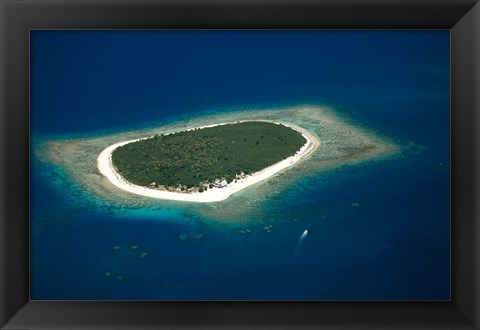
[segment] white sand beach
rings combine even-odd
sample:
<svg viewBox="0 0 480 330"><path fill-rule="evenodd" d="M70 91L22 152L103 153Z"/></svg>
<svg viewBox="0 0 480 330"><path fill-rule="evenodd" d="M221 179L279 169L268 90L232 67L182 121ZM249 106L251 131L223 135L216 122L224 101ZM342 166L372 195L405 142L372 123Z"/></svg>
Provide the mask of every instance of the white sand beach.
<svg viewBox="0 0 480 330"><path fill-rule="evenodd" d="M207 202L216 202L224 200L233 194L248 187L271 177L277 173L290 167L313 152L320 144L319 140L306 130L295 125L271 121L268 122L287 126L301 133L307 141L296 154L285 159L262 170L230 183L224 187L220 188L211 188L201 193L197 192L191 193L173 192L139 186L126 181L115 169L112 163L112 154L115 149L126 144L141 140L139 139L120 142L112 145L104 149L97 158L97 165L100 172L103 175L115 186L123 190L133 194L154 198L179 201L206 203ZM234 122L227 122L218 124L187 128L186 130L199 129L234 123L245 122L243 121L236 121Z"/></svg>

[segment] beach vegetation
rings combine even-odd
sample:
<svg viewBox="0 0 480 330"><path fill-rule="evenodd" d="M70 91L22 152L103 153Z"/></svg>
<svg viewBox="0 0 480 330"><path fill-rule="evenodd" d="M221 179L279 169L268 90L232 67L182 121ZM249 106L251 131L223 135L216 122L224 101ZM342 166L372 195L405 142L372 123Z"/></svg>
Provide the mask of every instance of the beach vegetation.
<svg viewBox="0 0 480 330"><path fill-rule="evenodd" d="M151 188L166 187L167 190L192 191L204 191L210 188L221 187L250 173L254 173L285 159L293 155L306 143L306 139L297 131L284 125L268 122L253 121L247 122L234 123L168 134L156 134L152 137L127 144L116 149L112 154L112 161L115 168L126 180L134 184Z"/></svg>

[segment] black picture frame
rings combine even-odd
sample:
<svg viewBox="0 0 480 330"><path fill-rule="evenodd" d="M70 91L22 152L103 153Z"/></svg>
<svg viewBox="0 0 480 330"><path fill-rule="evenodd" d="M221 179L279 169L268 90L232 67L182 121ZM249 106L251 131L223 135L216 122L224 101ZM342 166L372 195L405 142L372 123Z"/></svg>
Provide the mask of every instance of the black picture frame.
<svg viewBox="0 0 480 330"><path fill-rule="evenodd" d="M401 0L367 1L362 0L312 1L265 1L211 0L183 1L108 0L98 1L52 0L46 1L0 0L1 75L0 150L0 231L1 235L0 324L2 329L251 329L280 328L285 329L376 328L480 329L479 196L479 106L480 84L480 6L478 1L450 1L446 0L416 1ZM65 301L29 301L29 97L29 33L30 29L451 29L451 123L452 289L452 300L448 302L195 302Z"/></svg>

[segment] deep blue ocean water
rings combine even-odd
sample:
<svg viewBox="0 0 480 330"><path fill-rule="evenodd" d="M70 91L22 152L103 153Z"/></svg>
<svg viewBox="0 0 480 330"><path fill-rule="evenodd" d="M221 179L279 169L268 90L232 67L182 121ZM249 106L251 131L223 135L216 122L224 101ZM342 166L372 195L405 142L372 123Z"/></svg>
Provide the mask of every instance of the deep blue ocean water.
<svg viewBox="0 0 480 330"><path fill-rule="evenodd" d="M404 143L410 141L427 148L418 154L409 153L320 173L316 176L299 181L266 202L262 207L273 225L272 233L254 229L250 235L240 235L235 224L212 221L174 209L110 209L91 207L105 202L82 191L59 168L41 163L33 156L31 163L31 299L140 299L353 300L448 300L450 296L450 96L450 31L410 31L32 31L31 36L31 139L92 136L189 118L201 114L228 110L308 104L328 105L353 122ZM296 259L291 261L299 237L306 228L309 232ZM190 238L197 233L205 234L200 240ZM184 232L190 236L186 241L178 238ZM149 253L143 258L138 257L141 252Z"/></svg>

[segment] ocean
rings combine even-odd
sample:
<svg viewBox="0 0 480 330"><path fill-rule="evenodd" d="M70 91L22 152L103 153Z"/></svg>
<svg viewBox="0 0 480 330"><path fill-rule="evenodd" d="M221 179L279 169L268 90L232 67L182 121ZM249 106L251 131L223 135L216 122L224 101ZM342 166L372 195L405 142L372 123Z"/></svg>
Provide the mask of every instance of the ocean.
<svg viewBox="0 0 480 330"><path fill-rule="evenodd" d="M450 35L448 30L283 31L58 31L31 31L31 156L30 276L32 300L450 300ZM391 156L321 172L301 179L259 204L261 216L239 222L223 221L191 213L179 207L141 208L119 207L89 193L57 166L39 160L34 154L38 141L90 137L184 120L202 115L249 109L284 107L304 104L325 105L350 122L398 143L404 151ZM306 228L309 235L300 238ZM422 146L410 150L409 145Z"/></svg>

